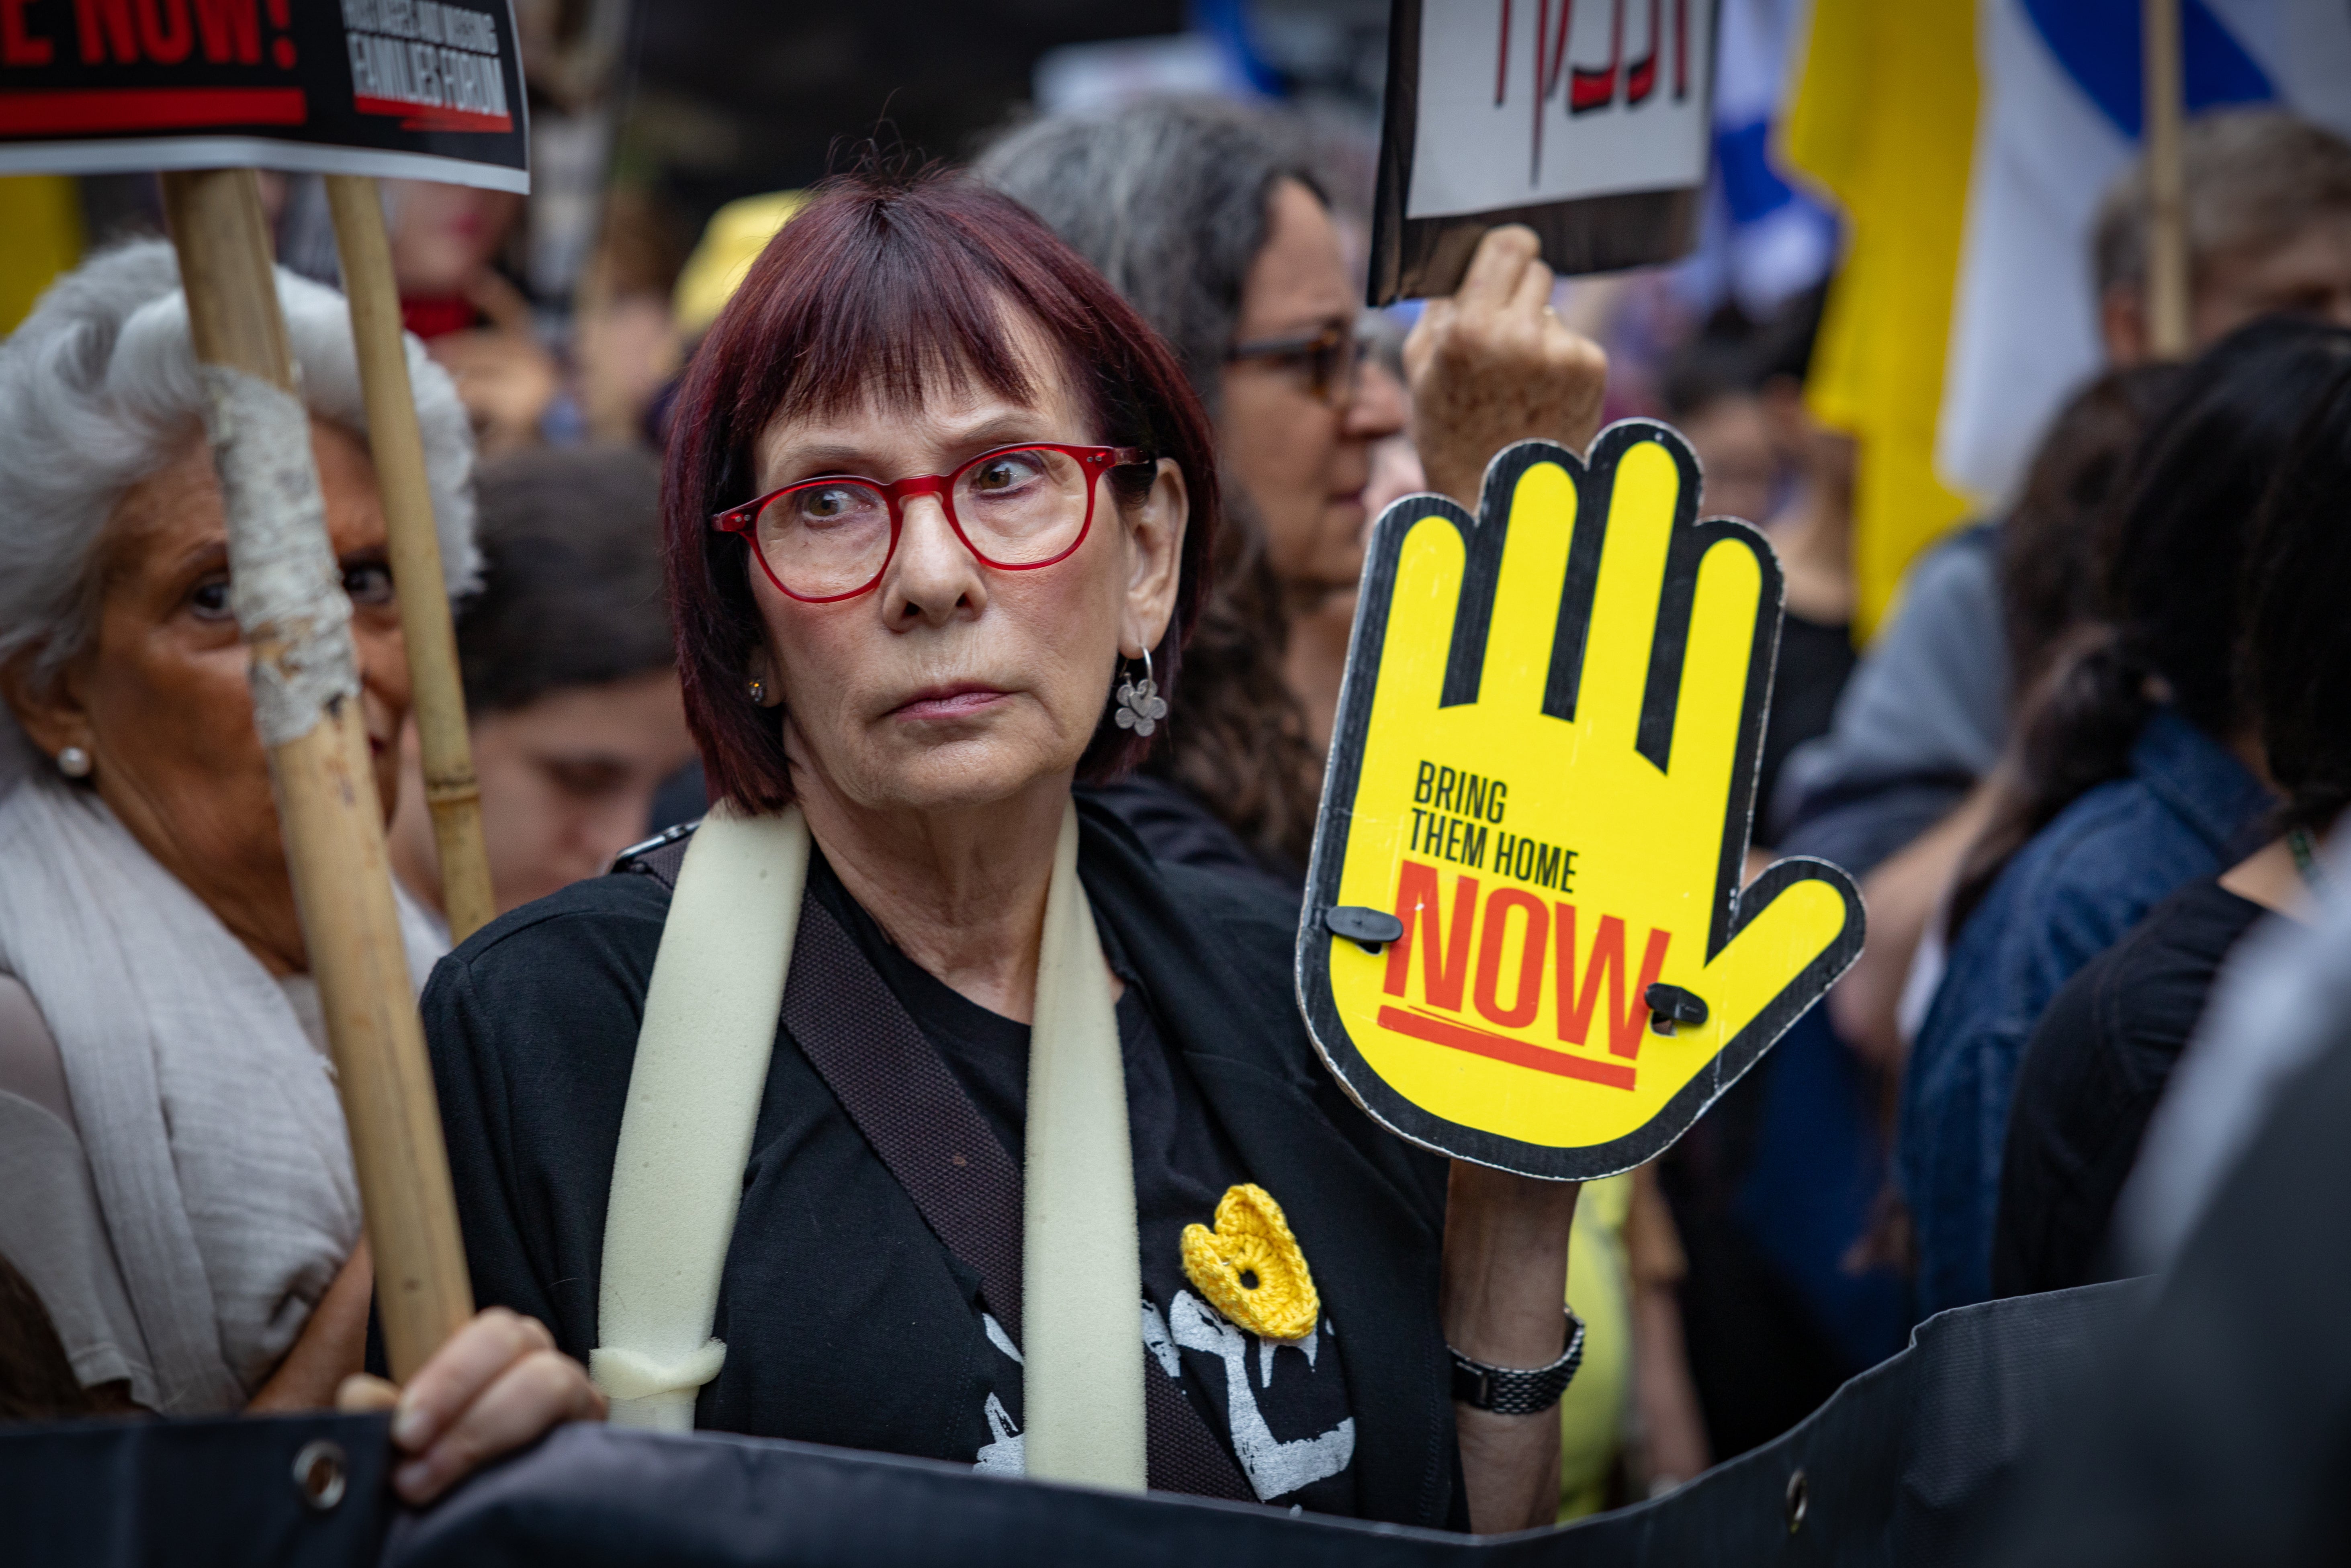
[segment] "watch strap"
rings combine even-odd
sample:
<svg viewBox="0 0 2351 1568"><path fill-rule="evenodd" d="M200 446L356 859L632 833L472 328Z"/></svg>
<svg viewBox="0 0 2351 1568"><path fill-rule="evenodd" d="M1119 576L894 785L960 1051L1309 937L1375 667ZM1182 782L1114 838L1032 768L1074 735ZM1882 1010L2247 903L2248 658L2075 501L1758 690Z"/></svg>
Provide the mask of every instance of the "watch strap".
<svg viewBox="0 0 2351 1568"><path fill-rule="evenodd" d="M1506 1416L1537 1415L1555 1406L1577 1372L1583 1354L1586 1334L1585 1324L1571 1311L1565 1312L1569 1333L1565 1351L1552 1363L1541 1368L1522 1369L1499 1367L1478 1362L1447 1345L1452 1364L1452 1392L1454 1399L1473 1408Z"/></svg>

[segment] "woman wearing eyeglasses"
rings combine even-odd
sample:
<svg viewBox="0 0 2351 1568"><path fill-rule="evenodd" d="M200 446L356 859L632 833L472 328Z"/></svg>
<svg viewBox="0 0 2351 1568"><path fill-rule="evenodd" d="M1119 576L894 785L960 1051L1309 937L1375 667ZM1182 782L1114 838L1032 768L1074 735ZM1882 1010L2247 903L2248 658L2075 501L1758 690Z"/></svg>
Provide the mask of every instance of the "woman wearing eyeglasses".
<svg viewBox="0 0 2351 1568"><path fill-rule="evenodd" d="M1374 448L1406 427L1405 385L1358 347L1361 279L1296 122L1225 101L1162 98L1098 113L1046 118L1009 133L979 160L978 173L1029 207L1102 272L1167 341L1215 424L1228 525L1192 653L1193 672L1172 739L1131 782L1103 796L1167 859L1206 866L1246 860L1294 883L1302 874L1320 794L1322 739L1335 708L1348 607L1363 565ZM1581 449L1597 429L1605 359L1546 309L1552 281L1529 230L1489 234L1458 296L1434 305L1405 356L1412 384L1410 427L1429 486L1472 507L1487 460L1510 441L1540 436ZM1199 831L1201 815L1230 832Z"/></svg>
<svg viewBox="0 0 2351 1568"><path fill-rule="evenodd" d="M703 825L486 927L438 970L424 1006L475 1291L591 1370L618 1422L774 1436L950 1460L989 1472L1195 1493L1432 1526L1518 1529L1551 1516L1561 1394L1581 1338L1560 1307L1575 1189L1442 1164L1374 1127L1317 1063L1290 995L1295 909L1276 894L1155 861L1114 817L1072 800L1074 783L1115 779L1159 741L1215 545L1219 492L1207 421L1166 347L1085 263L1016 203L967 181L836 181L769 245L706 341L684 393L664 510L685 703L718 804ZM444 1443L507 1371L486 1331L468 1331L411 1384L404 1493L429 1498L490 1448L529 1437L561 1409L556 1392L506 1403L495 1442Z"/></svg>

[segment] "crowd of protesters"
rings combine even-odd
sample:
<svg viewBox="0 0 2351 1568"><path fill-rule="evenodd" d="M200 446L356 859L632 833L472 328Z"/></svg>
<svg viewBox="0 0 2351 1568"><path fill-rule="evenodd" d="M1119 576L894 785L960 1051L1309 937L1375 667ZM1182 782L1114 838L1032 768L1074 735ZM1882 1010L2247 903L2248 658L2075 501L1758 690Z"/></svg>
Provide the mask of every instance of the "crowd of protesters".
<svg viewBox="0 0 2351 1568"><path fill-rule="evenodd" d="M168 245L119 246L62 277L0 350L0 1419L401 1403L399 1486L435 1496L486 1457L604 1412L587 1371L605 1188L668 884L606 873L616 855L715 801L750 811L799 799L824 852L809 873L852 966L887 988L1019 1160L1035 932L991 909L999 882L1043 898L1071 779L1117 983L1155 998L1133 1030L1167 1059L1156 1080L1128 1066L1144 1236L1230 1181L1266 1179L1295 1213L1363 1233L1348 1336L1207 1401L1209 1429L1152 1437L1155 1484L1432 1525L1505 1529L1649 1496L1802 1420L1843 1381L1899 1349L1927 1315L1999 1296L2064 1289L2159 1266L2290 1072L2249 1043L2263 1015L2231 973L2340 954L2310 929L2338 909L2327 837L2351 801L2351 144L2282 113L2233 111L2192 121L2184 139L2193 353L2168 363L2149 353L2145 170L2110 195L2093 237L2108 368L2075 392L2043 436L2021 490L1911 567L1896 615L1856 649L1851 436L1820 423L1802 395L1822 291L1755 321L1729 308L1695 326L1642 385L1698 452L1702 508L1760 526L1785 570L1785 620L1760 772L1753 865L1792 852L1845 867L1868 908L1868 944L1855 968L1682 1143L1561 1209L1405 1150L1320 1079L1262 1129L1225 1098L1194 1026L1222 1001L1277 1042L1235 1071L1320 1075L1279 983L1312 834L1365 538L1379 509L1431 490L1474 507L1487 459L1517 440L1583 449L1610 402L1614 367L1553 306L1564 289L1520 228L1488 235L1458 292L1412 316L1362 310L1362 218L1279 113L1187 99L1034 121L1000 136L965 170L869 168L811 193L728 208L664 312L637 294L553 352L497 264L514 201L426 184L392 198L395 257L468 706L496 903L511 914L451 957L348 318L287 241L278 281L343 577L409 959L426 1011L477 1292L491 1305L402 1394L360 1375L371 1272L233 612L223 512L202 436L204 400ZM820 1188L841 1209L794 1249L729 1256L738 1351L704 1393L705 1425L978 1461L1017 1444L1018 1356L1001 1303L950 1323L969 1282L920 1253L921 1224L862 1139L870 1125L778 1103L744 1184L778 1234ZM705 518L799 483L853 471L795 454L855 450L898 474L952 470L922 433L980 419L1007 440L1101 443L1121 530L1000 600L980 546L893 526L866 584L789 580ZM923 627L1035 674L1042 718L1019 755L973 761L954 780L868 740L849 711L871 673ZM1506 1366L1564 1350L1556 1315L1531 1335L1512 1292L1561 1302L1584 1325L1582 1367L1554 1412L1455 1411L1404 1365L1481 1346ZM1144 1341L1211 1382L1215 1336L1146 1266ZM1131 664L1171 697L1156 737L1109 727L1099 675ZM861 653L810 607L887 581L896 619ZM1265 971L1154 966L1215 925ZM1309 1150L1353 1151L1352 1197L1271 1170ZM867 1310L885 1296L937 1320L910 1332ZM892 1363L924 1388L877 1401L869 1378ZM1486 1294L1456 1284L1475 1221ZM975 816L972 779L1004 773L1003 797Z"/></svg>

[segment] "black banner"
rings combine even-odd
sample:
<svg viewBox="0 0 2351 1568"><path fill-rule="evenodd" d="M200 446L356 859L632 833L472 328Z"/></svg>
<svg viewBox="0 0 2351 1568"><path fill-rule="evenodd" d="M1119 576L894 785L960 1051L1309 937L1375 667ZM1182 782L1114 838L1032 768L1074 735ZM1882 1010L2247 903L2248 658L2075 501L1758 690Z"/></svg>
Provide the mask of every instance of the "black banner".
<svg viewBox="0 0 2351 1568"><path fill-rule="evenodd" d="M1130 1568L1667 1568L1705 1563L1842 1564L1842 1568L1970 1568L2000 1563L2028 1460L2101 1346L2145 1306L2137 1281L2000 1301L1941 1314L1920 1328L1910 1348L1853 1380L1796 1429L1659 1499L1558 1528L1481 1539L1163 1494L1131 1496L977 1474L966 1466L712 1433L672 1436L585 1425L564 1427L523 1457L482 1475L421 1516L388 1504L386 1418L359 1416L124 1423L0 1429L0 1559L17 1568L279 1563L311 1568L633 1568L654 1562L678 1568L1013 1568L1118 1563Z"/></svg>
<svg viewBox="0 0 2351 1568"><path fill-rule="evenodd" d="M89 172L238 166L429 179L518 192L528 191L527 117L515 26L507 0L0 0L0 172Z"/></svg>

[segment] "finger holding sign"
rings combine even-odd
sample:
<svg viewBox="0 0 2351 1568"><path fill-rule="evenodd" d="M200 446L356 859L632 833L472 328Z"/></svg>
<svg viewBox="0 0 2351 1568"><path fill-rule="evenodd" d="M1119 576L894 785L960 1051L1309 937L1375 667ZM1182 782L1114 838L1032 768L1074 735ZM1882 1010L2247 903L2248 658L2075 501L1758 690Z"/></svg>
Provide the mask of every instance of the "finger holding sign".
<svg viewBox="0 0 2351 1568"><path fill-rule="evenodd" d="M1587 1180L1632 1167L1661 1152L1820 995L1859 951L1864 915L1849 877L1822 862L1784 861L1740 891L1781 612L1781 572L1766 541L1743 522L1696 518L1698 467L1684 441L1666 426L1633 420L1603 434L1587 464L1560 446L1528 442L1504 451L1487 472L1479 517L1428 496L1397 502L1374 528L1301 925L1299 983L1319 1048L1349 1091L1382 1123L1430 1148L1530 1176Z"/></svg>
<svg viewBox="0 0 2351 1568"><path fill-rule="evenodd" d="M608 1403L580 1364L556 1350L551 1333L537 1320L495 1306L479 1312L435 1352L403 1388L365 1374L346 1379L337 1393L337 1406L347 1412L392 1410L392 1442L398 1454L392 1482L402 1500L413 1506L426 1505L464 1477L501 1457L536 1441L558 1425L575 1420L602 1420Z"/></svg>
<svg viewBox="0 0 2351 1568"><path fill-rule="evenodd" d="M1504 446L1525 438L1554 441L1581 450L1598 428L1607 367L1604 350L1569 328L1548 308L1554 275L1540 257L1540 243L1530 228L1506 225L1484 235L1456 295L1429 301L1404 348L1405 368L1414 401L1411 435L1433 487L1468 505L1489 459Z"/></svg>

